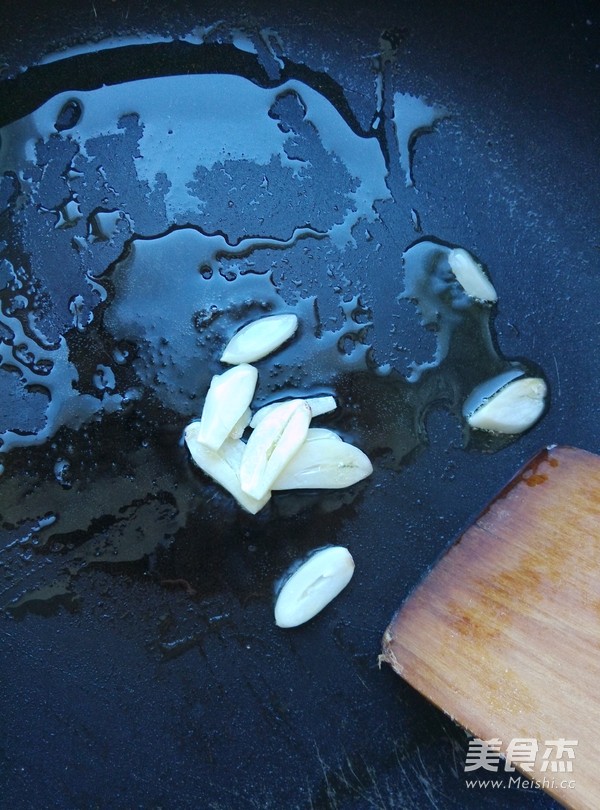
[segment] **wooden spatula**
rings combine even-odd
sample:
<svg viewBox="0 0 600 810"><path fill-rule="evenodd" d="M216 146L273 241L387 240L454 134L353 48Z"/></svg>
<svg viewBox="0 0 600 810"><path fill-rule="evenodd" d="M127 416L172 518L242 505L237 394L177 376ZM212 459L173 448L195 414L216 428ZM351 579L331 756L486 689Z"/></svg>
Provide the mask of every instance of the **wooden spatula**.
<svg viewBox="0 0 600 810"><path fill-rule="evenodd" d="M600 809L600 456L568 447L558 447L541 452L503 491L445 555L402 606L384 635L382 657L407 681L488 746L473 743L467 756L465 778L491 778L494 770L515 770L513 784L527 787L525 780L537 783L565 805L576 808ZM508 762L494 762L494 750L509 756Z"/></svg>

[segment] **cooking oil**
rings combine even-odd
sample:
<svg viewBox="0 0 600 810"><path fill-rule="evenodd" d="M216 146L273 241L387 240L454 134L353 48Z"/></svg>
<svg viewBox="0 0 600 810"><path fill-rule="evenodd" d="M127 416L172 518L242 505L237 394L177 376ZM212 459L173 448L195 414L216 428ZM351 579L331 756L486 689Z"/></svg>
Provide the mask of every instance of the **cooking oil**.
<svg viewBox="0 0 600 810"><path fill-rule="evenodd" d="M427 443L426 418L431 409L445 407L459 420L467 447L494 451L516 437L477 436L465 426L461 408L470 391L490 377L530 371L528 361L503 358L493 332L494 305L469 298L453 276L447 258L454 245L427 235L427 222L419 215L411 158L421 132L433 131L444 110L389 85L390 73L378 73L371 126L361 128L343 88L321 74L282 58L281 43L272 30L252 35L237 29L223 50L223 71L198 69L208 47L213 65L219 62L219 45L199 34L173 47L173 68L107 83L74 91L75 53L45 63L64 74L64 89L1 129L0 335L2 518L10 534L37 520L36 549L60 548L72 567L140 561L202 526L204 535L239 535L240 527L260 545L278 523L326 515L332 533L377 485L377 466L402 474ZM276 494L265 511L251 522L214 483L192 468L180 439L184 425L201 414L203 398L213 375L223 370L218 359L231 334L254 318L286 311L299 316L298 334L282 350L258 362L257 407L283 397L330 394L336 397L337 410L320 418L369 454L376 474L347 492ZM433 355L408 364L398 347L419 344L420 334ZM41 588L57 558L49 555L36 577ZM398 319L409 301L414 317ZM42 523L51 503L55 520ZM181 53L194 54L187 71Z"/></svg>

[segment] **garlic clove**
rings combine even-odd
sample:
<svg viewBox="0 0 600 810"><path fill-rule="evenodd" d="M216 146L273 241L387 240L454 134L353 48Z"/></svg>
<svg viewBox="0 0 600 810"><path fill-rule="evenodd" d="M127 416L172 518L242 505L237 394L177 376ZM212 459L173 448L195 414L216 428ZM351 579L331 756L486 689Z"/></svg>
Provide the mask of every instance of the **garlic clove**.
<svg viewBox="0 0 600 810"><path fill-rule="evenodd" d="M277 315L267 316L249 323L237 332L228 343L220 359L225 363L232 365L243 363L251 363L264 357L278 348L294 334L298 327L298 319L296 315L291 313L283 313Z"/></svg>
<svg viewBox="0 0 600 810"><path fill-rule="evenodd" d="M497 292L482 267L469 252L461 248L454 248L448 255L448 262L454 275L466 294L473 298L492 303L497 301Z"/></svg>
<svg viewBox="0 0 600 810"><path fill-rule="evenodd" d="M198 436L201 422L192 422L184 429L184 439L195 464L224 488L235 498L242 507L252 514L256 514L267 502L270 497L270 493L259 499L253 498L242 491L239 476L239 469L245 446L242 441L229 438L225 440L218 451L214 451L199 441Z"/></svg>
<svg viewBox="0 0 600 810"><path fill-rule="evenodd" d="M311 408L313 418L335 410L337 405L335 398L330 395L324 395L304 398ZM256 428L265 416L283 403L281 402L275 402L267 404L255 412L250 422L250 427Z"/></svg>
<svg viewBox="0 0 600 810"><path fill-rule="evenodd" d="M270 489L272 484L305 440L312 415L311 409L305 400L291 400L281 404L265 417L249 437L240 466L240 480L243 491L257 499L262 498Z"/></svg>
<svg viewBox="0 0 600 810"><path fill-rule="evenodd" d="M198 440L211 449L218 450L225 440L236 427L249 407L255 391L258 375L256 368L247 364L240 364L212 378L205 400L198 432Z"/></svg>
<svg viewBox="0 0 600 810"><path fill-rule="evenodd" d="M468 424L474 428L504 434L517 434L528 430L541 416L546 406L547 386L543 379L531 377L519 377L498 388L494 393L480 402L479 406L473 409L474 399L472 394L467 401L471 410L463 411Z"/></svg>
<svg viewBox="0 0 600 810"><path fill-rule="evenodd" d="M316 551L286 579L278 594L275 605L275 621L278 626L284 628L296 627L310 620L337 596L349 583L353 575L355 566L352 556L346 548L339 546L330 546Z"/></svg>
<svg viewBox="0 0 600 810"><path fill-rule="evenodd" d="M274 490L293 489L311 489L315 488L332 489L344 488L352 485L372 474L373 467L365 453L355 446L342 440L337 434L331 431L313 429L308 431L307 438L270 487Z"/></svg>

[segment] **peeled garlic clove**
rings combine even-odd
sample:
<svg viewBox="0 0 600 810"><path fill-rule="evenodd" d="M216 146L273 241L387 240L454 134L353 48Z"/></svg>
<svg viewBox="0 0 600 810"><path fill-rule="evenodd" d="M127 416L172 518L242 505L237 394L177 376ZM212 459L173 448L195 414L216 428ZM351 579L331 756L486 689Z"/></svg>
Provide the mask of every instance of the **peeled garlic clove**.
<svg viewBox="0 0 600 810"><path fill-rule="evenodd" d="M240 467L240 478L242 489L254 498L261 499L270 489L272 484L305 440L312 415L309 405L303 400L292 400L281 404L265 417L249 437Z"/></svg>
<svg viewBox="0 0 600 810"><path fill-rule="evenodd" d="M308 431L307 439L288 463L272 485L272 490L317 488L336 489L350 486L365 478L372 473L373 467L367 456L358 448L341 440L339 436L331 431L312 429L319 431L311 436L311 430Z"/></svg>
<svg viewBox="0 0 600 810"><path fill-rule="evenodd" d="M448 262L454 275L466 294L470 297L489 302L496 302L498 297L494 287L481 266L470 253L462 248L454 248L448 255Z"/></svg>
<svg viewBox="0 0 600 810"><path fill-rule="evenodd" d="M223 363L232 364L249 363L261 359L278 348L294 334L298 326L298 317L290 312L261 318L248 324L238 331L228 343L220 359Z"/></svg>
<svg viewBox="0 0 600 810"><path fill-rule="evenodd" d="M309 621L340 593L350 581L354 572L354 562L350 553L345 547L331 546L316 551L290 575L283 585L277 597L275 607L275 621L278 626L284 628L294 627Z"/></svg>
<svg viewBox="0 0 600 810"><path fill-rule="evenodd" d="M260 499L253 498L245 493L241 488L239 476L239 469L245 446L242 441L229 438L223 443L218 451L214 451L198 440L198 434L200 427L200 422L193 422L186 427L184 433L184 439L195 464L224 488L235 498L242 507L252 514L256 514L267 502L270 497L270 493Z"/></svg>
<svg viewBox="0 0 600 810"><path fill-rule="evenodd" d="M305 398L311 409L313 418L332 411L338 406L334 397L330 395L318 396ZM256 428L267 414L272 412L277 407L283 403L275 402L264 406L255 412L250 422L251 428Z"/></svg>
<svg viewBox="0 0 600 810"><path fill-rule="evenodd" d="M253 366L246 364L240 364L222 374L213 377L204 403L197 440L213 450L218 450L225 440L234 429L245 412L249 407L254 394L258 377L258 372Z"/></svg>
<svg viewBox="0 0 600 810"><path fill-rule="evenodd" d="M466 420L471 427L493 432L505 434L518 434L530 428L540 417L544 410L546 402L547 388L545 381L541 378L521 377L506 384L498 389L488 398L483 400L477 408L465 413ZM471 394L467 401L472 406L474 400Z"/></svg>

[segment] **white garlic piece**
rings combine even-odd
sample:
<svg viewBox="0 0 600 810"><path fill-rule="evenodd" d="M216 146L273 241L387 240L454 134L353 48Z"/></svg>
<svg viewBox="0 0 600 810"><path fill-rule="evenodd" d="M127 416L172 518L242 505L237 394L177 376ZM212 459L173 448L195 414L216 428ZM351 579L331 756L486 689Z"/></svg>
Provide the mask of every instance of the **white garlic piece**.
<svg viewBox="0 0 600 810"><path fill-rule="evenodd" d="M255 391L258 375L256 368L247 364L240 364L219 375L215 375L212 379L205 400L198 432L198 440L211 449L218 450L226 439L236 427L249 407Z"/></svg>
<svg viewBox="0 0 600 810"><path fill-rule="evenodd" d="M228 343L220 359L225 363L232 365L243 363L251 363L264 357L278 348L294 334L298 327L298 317L290 312L262 318L249 323L237 332Z"/></svg>
<svg viewBox="0 0 600 810"><path fill-rule="evenodd" d="M337 404L335 398L330 395L323 395L321 396L308 397L304 399L310 406L313 418L335 410ZM282 402L275 402L267 404L255 412L250 422L250 427L256 428L265 416L279 406Z"/></svg>
<svg viewBox="0 0 600 810"><path fill-rule="evenodd" d="M472 394L467 400L468 408L463 408L463 412L469 425L474 428L504 434L517 434L526 431L541 417L546 404L547 386L544 380L539 378L521 376L500 387L490 396L481 400L478 407L472 408L476 400ZM494 379L487 384L493 385Z"/></svg>
<svg viewBox="0 0 600 810"><path fill-rule="evenodd" d="M454 275L466 294L473 298L492 303L497 301L497 292L481 266L470 253L462 248L454 248L448 255L448 262Z"/></svg>
<svg viewBox="0 0 600 810"><path fill-rule="evenodd" d="M262 498L271 488L272 484L300 447L306 438L312 414L310 407L305 400L298 399L282 403L264 418L259 425L250 435L242 458L240 470L240 480L243 491L257 499Z"/></svg>
<svg viewBox="0 0 600 810"><path fill-rule="evenodd" d="M352 556L346 548L339 546L330 546L316 551L289 576L280 590L275 603L275 621L278 626L284 628L295 627L310 620L337 596L349 583L353 575L355 566Z"/></svg>
<svg viewBox="0 0 600 810"><path fill-rule="evenodd" d="M218 451L214 451L199 441L198 436L200 428L200 422L192 422L185 428L184 438L194 463L232 495L242 507L252 514L256 514L269 500L270 493L259 499L253 498L243 491L240 484L239 471L242 457L246 446L242 441L229 438L224 441Z"/></svg>
<svg viewBox="0 0 600 810"><path fill-rule="evenodd" d="M324 429L309 429L305 441L270 487L274 490L320 488L335 489L348 487L367 477L373 470L372 464L364 452L352 444L345 442L335 432Z"/></svg>

